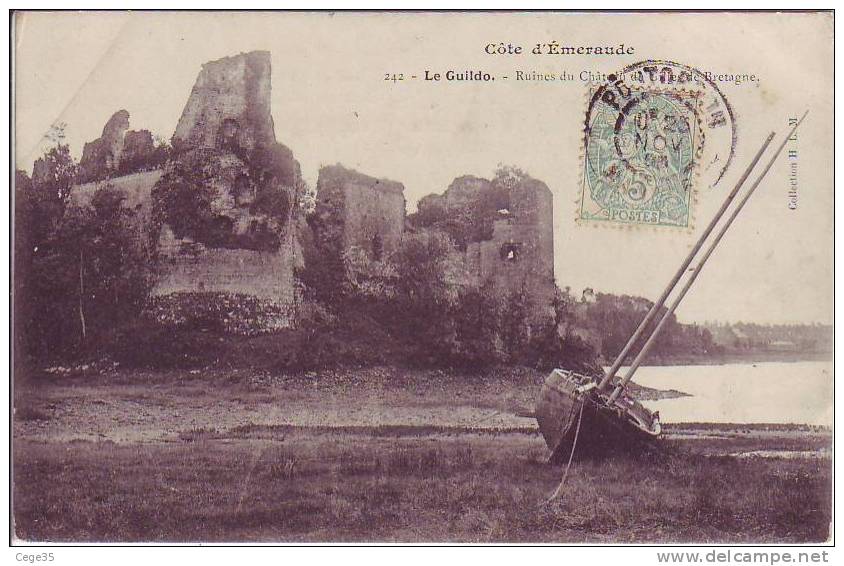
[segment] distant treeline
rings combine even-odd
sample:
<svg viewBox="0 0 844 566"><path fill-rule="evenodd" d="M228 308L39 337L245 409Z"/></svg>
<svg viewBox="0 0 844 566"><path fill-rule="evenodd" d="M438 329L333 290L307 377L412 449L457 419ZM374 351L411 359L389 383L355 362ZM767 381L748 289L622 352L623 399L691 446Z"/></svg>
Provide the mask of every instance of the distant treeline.
<svg viewBox="0 0 844 566"><path fill-rule="evenodd" d="M653 305L651 301L641 297L603 293L594 293L588 291L583 294L577 308L577 323L581 328L585 338L596 350L604 362L611 362L619 353ZM682 324L677 321L676 316L672 314L652 347L646 362L671 360L679 358L716 356L722 353L720 346L713 340L713 336L706 328L693 324ZM632 351L638 352L666 311L664 306L637 343Z"/></svg>
<svg viewBox="0 0 844 566"><path fill-rule="evenodd" d="M733 358L776 359L812 358L832 351L832 325L814 324L769 325L754 323L722 323L682 324L672 315L651 349L645 363L700 363L728 361ZM586 291L580 301L577 310L577 322L587 342L593 345L605 363L613 361L654 303L644 298ZM634 353L638 351L655 326L654 321L633 349ZM666 310L663 306L661 314L654 319L658 321Z"/></svg>
<svg viewBox="0 0 844 566"><path fill-rule="evenodd" d="M710 333L717 344L727 353L795 353L808 354L833 352L833 325L813 324L785 324L767 325L740 322L731 324L723 323L708 323L704 326Z"/></svg>

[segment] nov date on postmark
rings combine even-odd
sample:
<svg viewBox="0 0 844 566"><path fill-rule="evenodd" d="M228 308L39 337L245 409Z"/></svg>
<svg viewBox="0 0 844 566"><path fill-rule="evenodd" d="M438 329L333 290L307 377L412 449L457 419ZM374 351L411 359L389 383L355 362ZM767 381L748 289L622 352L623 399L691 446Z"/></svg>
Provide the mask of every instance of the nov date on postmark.
<svg viewBox="0 0 844 566"><path fill-rule="evenodd" d="M712 188L720 180L732 160L735 144L735 122L731 108L717 87L691 68L674 63L659 61L631 65L618 74L609 75L608 82L591 87L584 129L583 167L577 221L689 228L692 224L696 182L702 163L712 172Z"/></svg>

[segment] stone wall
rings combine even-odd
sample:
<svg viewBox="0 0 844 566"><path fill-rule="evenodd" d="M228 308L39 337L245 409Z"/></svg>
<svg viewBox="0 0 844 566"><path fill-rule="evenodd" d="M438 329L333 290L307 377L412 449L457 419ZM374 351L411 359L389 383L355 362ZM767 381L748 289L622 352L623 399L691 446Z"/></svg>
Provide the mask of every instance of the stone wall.
<svg viewBox="0 0 844 566"><path fill-rule="evenodd" d="M276 142L273 120L270 113L271 79L270 53L259 51L224 58L203 65L173 136L173 145L177 159L188 158L198 152L211 152L213 156L210 161L217 173L211 181L216 196L211 204L212 213L231 222L233 236L243 236L259 228L277 230L280 242L278 250L263 250L228 248L210 248L185 237L177 239L166 224L162 229L159 244L159 260L160 274L152 294L161 295L183 292L216 292L239 293L270 300L277 304L291 304L294 300L294 271L302 262L295 230L296 192L300 177L299 165L288 148ZM284 219L254 210L254 204L263 191L276 191L283 194L288 204Z"/></svg>
<svg viewBox="0 0 844 566"><path fill-rule="evenodd" d="M266 252L238 249L209 249L186 238L177 239L166 225L161 230L157 248L156 282L152 290L153 297L182 292L218 292L241 293L269 300L277 304L291 304L294 300L294 269L301 266L301 252L291 229L277 252ZM152 227L152 189L163 174L163 170L154 170L76 186L71 193L71 203L78 206L88 206L97 190L109 185L125 197L123 205L134 211L139 238L147 238ZM142 240L138 245L146 245Z"/></svg>
<svg viewBox="0 0 844 566"><path fill-rule="evenodd" d="M225 58L204 64L195 83L171 141L176 151L199 148L224 148L231 143L247 150L275 143L274 125L272 120L270 95L271 67L270 53L265 51L255 51Z"/></svg>
<svg viewBox="0 0 844 566"><path fill-rule="evenodd" d="M397 249L404 230L406 204L402 184L393 181L371 177L339 165L322 167L318 175L316 214L322 217L321 222L331 224L339 229L342 248L346 250L355 247L362 249L373 259L379 259Z"/></svg>
<svg viewBox="0 0 844 566"><path fill-rule="evenodd" d="M71 203L80 206L88 206L96 191L102 187L111 186L125 197L123 205L136 211L141 215L140 221L149 224L152 207L151 192L156 183L163 174L163 170L151 170L100 181L76 185L71 192Z"/></svg>
<svg viewBox="0 0 844 566"><path fill-rule="evenodd" d="M539 305L550 304L555 293L554 270L552 193L543 182L527 178L510 190L510 208L500 219L495 221L492 239L468 244L466 252L466 259L469 270L477 275L480 283L490 281L498 294L524 293Z"/></svg>
<svg viewBox="0 0 844 566"><path fill-rule="evenodd" d="M156 150L154 140L150 131L145 129L136 131L132 130L125 133L123 144L123 148L119 160L118 167L121 172L136 171L145 167L145 165L151 161Z"/></svg>
<svg viewBox="0 0 844 566"><path fill-rule="evenodd" d="M182 233L178 239L167 224L161 227L157 248L158 277L152 293L157 297L178 293L212 292L246 294L284 305L295 302L295 270L303 265L298 237L304 226L296 205L301 178L300 168L291 151L276 142L270 108L270 57L268 52L249 52L203 65L173 136L174 158L161 169L116 177L122 156L136 161L154 146L149 131L128 132L128 111L118 111L109 121L99 139L86 145L82 161L83 179L113 177L105 181L79 184L71 194L74 204L87 205L98 188L109 184L126 196L124 204L136 211L139 226L154 229L152 191L166 170L202 155L215 173L209 184L216 190L211 213L230 222L234 236L246 234L260 223L269 223L279 236L280 245L277 250L256 251L237 239L212 248ZM508 188L477 176L458 177L443 195L432 195L420 201L420 209L462 211L454 217L469 221L473 204L486 197L483 223L463 239L465 252L455 252L455 276L479 284L491 283L496 294L525 293L541 308L550 305L554 295L552 194L544 183L526 176ZM337 164L320 169L316 196L315 237L338 243L342 251L359 248L375 261L398 249L405 229L406 202L402 183L371 177ZM266 190L285 190L272 196L288 199L283 219L255 206ZM499 201L508 203L508 208L499 210Z"/></svg>
<svg viewBox="0 0 844 566"><path fill-rule="evenodd" d="M151 170L113 178L107 180L76 185L70 193L70 204L81 207L90 206L93 198L97 191L106 187L110 187L124 197L122 205L133 213L130 228L133 232L132 237L136 250L148 257L154 255L153 244L150 230L153 225L152 218L152 202L151 193L156 183L160 178L163 172L159 170Z"/></svg>
<svg viewBox="0 0 844 566"><path fill-rule="evenodd" d="M293 255L297 249L291 241L277 252L266 252L238 249L210 249L200 245L191 245L185 241L175 239L168 227L163 227L159 246L159 271L156 283L152 291L153 297L183 292L220 292L245 294L268 300L276 304L291 304L294 300L294 268L297 260Z"/></svg>
<svg viewBox="0 0 844 566"><path fill-rule="evenodd" d="M553 235L553 198L550 189L542 182L526 176L507 188L480 177L463 176L454 180L444 194L425 196L420 203L420 213L449 218L449 222L468 222L479 203L483 203L493 216L466 232L476 238L467 242L463 252L461 246L450 260L450 279L478 285L492 284L493 292L503 295L515 293L526 295L540 312L548 312L555 294ZM339 242L344 251L354 247L362 249L374 260L397 249L405 228L405 202L402 185L392 181L370 177L339 165L321 168L317 185L316 232L322 232L323 240ZM500 199L507 207L496 211Z"/></svg>

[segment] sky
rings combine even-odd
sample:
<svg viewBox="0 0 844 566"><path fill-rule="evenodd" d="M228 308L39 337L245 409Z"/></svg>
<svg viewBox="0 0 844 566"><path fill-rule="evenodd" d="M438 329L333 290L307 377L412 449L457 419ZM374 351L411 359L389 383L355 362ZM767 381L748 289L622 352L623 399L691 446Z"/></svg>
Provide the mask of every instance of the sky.
<svg viewBox="0 0 844 566"><path fill-rule="evenodd" d="M292 149L306 180L314 187L320 166L337 163L404 183L409 212L423 195L444 191L453 179L467 173L490 178L499 164L514 164L547 184L554 194L555 272L558 284L579 295L584 288L656 299L769 132L785 135L789 118L811 111L788 149L798 149L798 207L788 209L789 159L781 156L716 251L677 312L681 321L833 322L833 230L832 17L824 14L504 14L100 13L39 13L20 14L15 29L15 162L28 172L44 147L44 137L54 123L64 122L71 151L79 159L85 142L98 138L107 119L120 108L129 110L132 129L147 129L167 139L171 136L203 62L262 48L272 54L272 109L277 139ZM710 170L697 175L692 229L685 230L579 225L575 221L581 187L582 125L586 110L587 84L579 80L581 72L608 73L644 59L670 59L706 72L755 74L759 81L718 83L736 113L737 142L735 160L717 186ZM635 54L616 56L488 55L483 49L488 43L510 43L528 48L554 40L567 45L633 45ZM424 74L481 70L499 78L492 82L423 81ZM575 80L544 82L500 80L519 71L574 75ZM383 80L403 72L405 81Z"/></svg>

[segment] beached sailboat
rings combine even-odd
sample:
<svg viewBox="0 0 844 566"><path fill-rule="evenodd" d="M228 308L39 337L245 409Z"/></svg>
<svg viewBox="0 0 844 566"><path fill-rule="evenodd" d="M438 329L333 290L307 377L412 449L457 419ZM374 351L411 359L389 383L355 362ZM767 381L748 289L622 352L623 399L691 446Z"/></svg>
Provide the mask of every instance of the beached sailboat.
<svg viewBox="0 0 844 566"><path fill-rule="evenodd" d="M543 385L534 412L541 432L550 451L549 460L553 463L570 462L577 451L580 456L609 454L638 448L660 436L661 430L658 413L652 412L635 399L626 388L638 368L644 360L661 331L693 284L703 267L732 223L766 175L806 115L808 110L785 137L763 171L735 207L695 266L690 269L690 265L725 213L773 139L774 133L769 135L739 180L660 296L636 329L603 377L592 377L561 369L553 370ZM622 378L617 373L647 329L653 328ZM681 278L690 272L685 283L656 325L652 324Z"/></svg>
<svg viewBox="0 0 844 566"><path fill-rule="evenodd" d="M598 388L600 379L564 370L554 369L545 382L535 409L535 414L540 430L551 452L549 459L553 463L562 463L569 456L577 441L579 448L579 454L583 456L609 445L632 448L660 436L661 430L658 413L653 413L626 392L609 404L607 394L602 394Z"/></svg>

